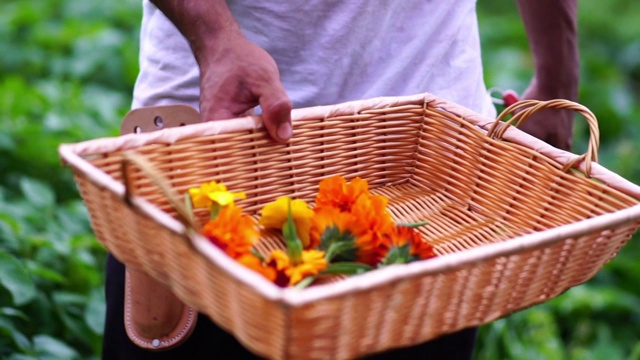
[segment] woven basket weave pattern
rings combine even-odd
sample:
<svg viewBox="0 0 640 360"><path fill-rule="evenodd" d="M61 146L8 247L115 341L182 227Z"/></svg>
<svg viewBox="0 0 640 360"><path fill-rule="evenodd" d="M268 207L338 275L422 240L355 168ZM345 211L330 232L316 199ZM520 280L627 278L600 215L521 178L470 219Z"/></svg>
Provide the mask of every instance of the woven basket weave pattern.
<svg viewBox="0 0 640 360"><path fill-rule="evenodd" d="M332 175L367 179L373 192L390 197L389 208L397 222L429 221L420 231L435 246L437 254L452 254L581 221L637 205L639 200L584 176L580 171L562 172L562 164L522 144L488 138L485 131L455 112L455 105L444 109L427 102L413 102L382 108L362 109L351 115L338 110L323 117L296 119L293 139L288 145L274 145L263 130L245 130L226 134L184 137L170 144L143 144L134 150L149 159L179 193L212 179L224 182L231 191L245 191L248 197L238 204L255 216L262 206L283 194L313 202L319 180ZM507 255L487 257L484 261L463 266L450 265L440 271L410 273L404 277L295 306L272 300L233 274L229 269L195 250L188 240L127 203L119 196L92 181L91 176L75 169L76 179L90 214L97 238L125 264L142 269L171 287L177 296L214 319L256 353L272 358L350 358L399 346L415 344L464 327L482 324L561 294L569 288L590 279L622 247L640 225L637 219L629 224ZM169 215L176 216L172 206L147 176L133 168L129 173L133 193ZM85 160L120 183L123 151L115 148L109 151L80 154ZM283 246L277 236L266 237L260 251ZM201 223L207 212L197 212Z"/></svg>

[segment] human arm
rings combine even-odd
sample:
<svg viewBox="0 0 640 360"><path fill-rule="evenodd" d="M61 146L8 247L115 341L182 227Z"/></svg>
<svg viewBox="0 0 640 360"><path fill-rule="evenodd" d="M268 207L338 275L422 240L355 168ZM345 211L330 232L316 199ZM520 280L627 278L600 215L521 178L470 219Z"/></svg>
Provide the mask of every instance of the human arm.
<svg viewBox="0 0 640 360"><path fill-rule="evenodd" d="M535 72L532 80L528 88L523 94L522 99L550 100L559 98L576 101L578 96L579 70L579 56L577 38L577 0L517 0L518 6L526 31L533 58ZM554 146L567 150L571 148L573 133L573 113L566 111L554 111L538 113L523 125L521 129L542 140Z"/></svg>
<svg viewBox="0 0 640 360"><path fill-rule="evenodd" d="M276 63L266 51L249 41L243 33L224 0L151 0L153 4L161 10L186 38L190 45L200 69L200 112L202 121L226 119L245 115L258 104L262 108L264 124L271 136L279 142L286 142L291 136L291 103L281 83Z"/></svg>

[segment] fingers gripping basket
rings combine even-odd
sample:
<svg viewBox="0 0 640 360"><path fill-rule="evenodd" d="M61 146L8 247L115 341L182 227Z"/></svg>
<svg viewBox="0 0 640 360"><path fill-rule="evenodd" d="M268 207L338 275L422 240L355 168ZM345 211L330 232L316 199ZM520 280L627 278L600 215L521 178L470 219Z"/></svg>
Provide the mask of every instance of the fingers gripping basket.
<svg viewBox="0 0 640 360"><path fill-rule="evenodd" d="M511 120L520 123L535 110L552 106L580 111L590 123L592 132L588 154L578 156L552 147L511 126L482 117L462 107L426 94L412 96L374 99L329 106L294 110L294 138L286 145L272 143L257 118L249 117L64 145L59 150L64 162L73 170L98 240L130 268L140 269L170 287L175 294L231 332L252 351L268 358L351 358L391 348L416 344L465 327L482 324L555 297L573 286L589 280L624 245L640 225L640 188L593 162L597 148L597 124L587 108L564 101L531 104ZM211 179L224 182L232 191L246 191L247 199L240 202L245 211L256 214L262 205L284 195L312 201L320 179L335 175L366 178L373 191L390 197L390 210L398 222L429 221L419 230L435 247L439 258L395 266L303 290L279 288L234 261L180 222L166 195L137 166L126 166L127 191L123 181L123 159L129 151L144 156L178 194ZM282 247L277 240L263 239L262 248Z"/></svg>

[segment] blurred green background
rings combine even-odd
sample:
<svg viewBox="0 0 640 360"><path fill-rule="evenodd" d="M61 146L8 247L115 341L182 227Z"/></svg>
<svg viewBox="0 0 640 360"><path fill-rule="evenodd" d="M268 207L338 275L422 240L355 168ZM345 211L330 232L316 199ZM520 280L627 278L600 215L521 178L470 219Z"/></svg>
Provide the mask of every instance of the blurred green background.
<svg viewBox="0 0 640 360"><path fill-rule="evenodd" d="M84 1L60 0L2 0L0 9L0 359L98 359L104 312L103 275L105 252L96 242L69 170L61 167L56 150L58 144L117 134L120 120L128 109L137 69L138 30L140 19L140 0ZM637 259L640 243L636 237L594 279L554 299L483 327L480 333L475 359L640 359L640 263ZM621 0L610 0L605 2L580 2L579 25L581 60L580 101L599 117L601 130L600 164L636 183L640 183L640 167L636 143L640 138L640 26L640 3ZM532 74L532 66L525 35L514 3L510 1L482 0L478 2L487 85L524 91ZM586 126L577 119L575 152L583 151L587 140Z"/></svg>

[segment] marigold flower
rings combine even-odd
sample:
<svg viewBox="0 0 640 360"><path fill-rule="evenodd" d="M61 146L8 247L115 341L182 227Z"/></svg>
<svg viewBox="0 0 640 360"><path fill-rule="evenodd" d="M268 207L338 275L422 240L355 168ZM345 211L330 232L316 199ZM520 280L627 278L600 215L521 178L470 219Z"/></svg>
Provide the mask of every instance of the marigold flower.
<svg viewBox="0 0 640 360"><path fill-rule="evenodd" d="M310 247L310 230L314 213L303 200L292 200L288 197L279 197L274 201L264 206L261 212L261 216L259 222L263 227L281 230L283 225L288 217L289 205L291 208L291 212L298 237L302 243L303 247L307 248Z"/></svg>
<svg viewBox="0 0 640 360"><path fill-rule="evenodd" d="M343 212L350 212L352 207L360 196L370 196L367 181L360 178L355 178L348 183L346 181L342 176L336 176L324 179L319 184L319 190L316 199L316 207L334 207L339 209Z"/></svg>
<svg viewBox="0 0 640 360"><path fill-rule="evenodd" d="M315 215L312 219L312 224L310 232L311 247L315 247L319 245L323 234L328 227L337 226L341 233L348 231L354 234L358 231L353 227L358 225L353 215L349 213L341 212L338 208L332 207L323 207L321 208L315 208L314 211Z"/></svg>
<svg viewBox="0 0 640 360"><path fill-rule="evenodd" d="M352 228L355 229L356 244L359 248L358 253L358 260L373 266L383 258L390 246L388 233L392 231L395 225L391 215L386 208L388 201L386 197L375 195L367 197L360 197L353 206L352 213L358 224Z"/></svg>
<svg viewBox="0 0 640 360"><path fill-rule="evenodd" d="M436 256L432 246L421 238L421 234L410 227L404 226L396 226L393 230L388 233L390 247L387 253L381 262L383 265L398 264L403 264L417 260L430 258Z"/></svg>
<svg viewBox="0 0 640 360"><path fill-rule="evenodd" d="M263 262L260 258L251 253L248 253L241 256L237 259L238 262L262 275L270 281L275 282L277 275L276 269Z"/></svg>
<svg viewBox="0 0 640 360"><path fill-rule="evenodd" d="M270 255L269 260L274 262L277 270L283 272L289 279L289 285L295 285L308 276L312 276L316 275L321 271L326 269L328 265L323 251L315 250L305 250L302 254L302 261L298 264L294 264L285 251L279 250L273 250Z"/></svg>
<svg viewBox="0 0 640 360"><path fill-rule="evenodd" d="M243 255L250 253L252 247L259 238L259 230L255 227L255 222L250 216L243 214L241 208L231 204L222 208L216 218L207 222L202 229L202 234L208 238L211 242L220 248L233 258L237 259Z"/></svg>
<svg viewBox="0 0 640 360"><path fill-rule="evenodd" d="M404 226L396 226L390 234L390 242L392 246L399 247L409 243L410 249L410 254L420 259L424 259L431 258L436 256L432 245L424 240L419 232L412 228Z"/></svg>
<svg viewBox="0 0 640 360"><path fill-rule="evenodd" d="M189 188L189 194L194 208L210 208L213 202L214 202L221 206L225 206L233 204L235 199L245 199L246 197L245 192L236 192L238 193L229 192L224 184L213 181L208 183L204 183L198 188Z"/></svg>

